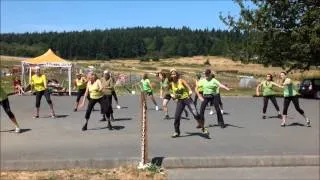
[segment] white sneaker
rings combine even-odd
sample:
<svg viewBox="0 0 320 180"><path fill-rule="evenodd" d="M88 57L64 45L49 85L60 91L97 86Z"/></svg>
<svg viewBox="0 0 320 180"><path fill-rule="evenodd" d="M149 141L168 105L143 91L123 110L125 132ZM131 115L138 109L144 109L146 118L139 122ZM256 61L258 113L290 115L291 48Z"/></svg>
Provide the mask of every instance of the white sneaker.
<svg viewBox="0 0 320 180"><path fill-rule="evenodd" d="M157 106L155 106L155 110L158 111L159 111L159 107Z"/></svg>
<svg viewBox="0 0 320 180"><path fill-rule="evenodd" d="M116 109L121 109L121 106L119 105L115 106L118 108Z"/></svg>
<svg viewBox="0 0 320 180"><path fill-rule="evenodd" d="M21 129L19 128L15 128L15 132L18 133L22 132L21 131Z"/></svg>
<svg viewBox="0 0 320 180"><path fill-rule="evenodd" d="M212 115L214 113L213 110L210 110L209 114Z"/></svg>

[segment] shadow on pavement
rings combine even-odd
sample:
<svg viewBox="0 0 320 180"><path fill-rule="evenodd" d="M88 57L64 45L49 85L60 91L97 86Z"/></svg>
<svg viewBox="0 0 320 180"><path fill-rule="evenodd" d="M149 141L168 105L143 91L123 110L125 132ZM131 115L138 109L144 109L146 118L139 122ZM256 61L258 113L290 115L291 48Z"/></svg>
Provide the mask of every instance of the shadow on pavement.
<svg viewBox="0 0 320 180"><path fill-rule="evenodd" d="M291 123L286 126L304 126L306 125L296 122L292 123Z"/></svg>
<svg viewBox="0 0 320 180"><path fill-rule="evenodd" d="M181 117L181 119L188 120L190 120L190 118L185 117ZM168 117L170 118L165 120L174 120L176 118L172 117Z"/></svg>
<svg viewBox="0 0 320 180"><path fill-rule="evenodd" d="M42 116L38 118L50 118L55 119L68 117L70 115L55 115L55 118L52 118L51 115L47 115L49 116Z"/></svg>
<svg viewBox="0 0 320 180"><path fill-rule="evenodd" d="M86 129L89 130L99 130L108 129L107 125L106 127L101 127ZM111 130L120 130L126 128L123 126L111 126L114 128Z"/></svg>
<svg viewBox="0 0 320 180"><path fill-rule="evenodd" d="M114 121L121 121L132 120L132 118L115 118Z"/></svg>
<svg viewBox="0 0 320 180"><path fill-rule="evenodd" d="M12 130L4 130L0 131L0 132L4 132L15 133L15 129L10 129ZM20 133L24 133L32 130L30 129L20 129Z"/></svg>
<svg viewBox="0 0 320 180"><path fill-rule="evenodd" d="M64 118L70 116L68 115L56 115L56 118Z"/></svg>
<svg viewBox="0 0 320 180"><path fill-rule="evenodd" d="M277 116L267 116L267 119L274 119L272 118L278 119L282 119Z"/></svg>
<svg viewBox="0 0 320 180"><path fill-rule="evenodd" d="M184 137L195 136L199 136L205 139L211 139L210 136L202 133L197 132L195 133L186 132L187 135L182 135L179 137Z"/></svg>
<svg viewBox="0 0 320 180"><path fill-rule="evenodd" d="M226 123L224 127L225 128L230 127L228 126L232 127L241 128L245 128L243 127L231 124ZM216 124L209 124L208 127L220 127L220 125Z"/></svg>

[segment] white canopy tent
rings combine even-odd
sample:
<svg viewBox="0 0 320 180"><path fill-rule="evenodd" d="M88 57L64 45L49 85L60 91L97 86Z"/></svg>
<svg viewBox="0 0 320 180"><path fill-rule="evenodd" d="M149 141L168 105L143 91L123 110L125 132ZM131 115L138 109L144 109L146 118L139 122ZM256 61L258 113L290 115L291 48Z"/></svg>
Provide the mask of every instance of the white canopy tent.
<svg viewBox="0 0 320 180"><path fill-rule="evenodd" d="M43 67L51 67L56 68L58 67L63 68L67 68L68 70L68 80L69 82L68 86L69 94L71 96L71 82L72 77L71 73L72 67L72 63L69 62L57 56L50 48L46 53L40 56L26 60L21 62L22 69L21 82L24 84L26 84L25 78L24 73L25 75L25 69L28 68L29 70L29 84L31 80L31 75L32 67L38 66Z"/></svg>

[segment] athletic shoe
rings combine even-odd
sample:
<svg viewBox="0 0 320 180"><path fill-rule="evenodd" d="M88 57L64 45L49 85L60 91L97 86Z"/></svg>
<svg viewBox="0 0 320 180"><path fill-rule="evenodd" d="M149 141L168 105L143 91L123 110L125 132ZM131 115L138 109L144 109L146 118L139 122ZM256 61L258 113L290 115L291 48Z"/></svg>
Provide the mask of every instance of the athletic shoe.
<svg viewBox="0 0 320 180"><path fill-rule="evenodd" d="M169 115L165 115L164 118L164 120L169 120L170 116L169 118Z"/></svg>
<svg viewBox="0 0 320 180"><path fill-rule="evenodd" d="M87 129L87 123L82 127L82 131L86 131Z"/></svg>
<svg viewBox="0 0 320 180"><path fill-rule="evenodd" d="M159 107L157 106L155 106L155 110L158 111L159 111Z"/></svg>
<svg viewBox="0 0 320 180"><path fill-rule="evenodd" d="M286 125L284 121L282 124L281 122L281 127L285 127Z"/></svg>
<svg viewBox="0 0 320 180"><path fill-rule="evenodd" d="M15 133L21 133L21 129L19 128L15 128Z"/></svg>
<svg viewBox="0 0 320 180"><path fill-rule="evenodd" d="M174 134L170 137L175 138L180 136L180 134L175 132L176 133L172 133Z"/></svg>
<svg viewBox="0 0 320 180"><path fill-rule="evenodd" d="M52 115L49 117L53 118L56 118L56 115Z"/></svg>
<svg viewBox="0 0 320 180"><path fill-rule="evenodd" d="M39 115L34 115L33 118L36 119L34 118L39 118Z"/></svg>
<svg viewBox="0 0 320 180"><path fill-rule="evenodd" d="M204 134L209 135L209 132L207 128L202 128L203 135Z"/></svg>
<svg viewBox="0 0 320 180"><path fill-rule="evenodd" d="M118 108L116 109L121 109L121 106L119 105L115 106Z"/></svg>
<svg viewBox="0 0 320 180"><path fill-rule="evenodd" d="M107 128L110 130L114 129L113 128L109 120L108 123Z"/></svg>
<svg viewBox="0 0 320 180"><path fill-rule="evenodd" d="M221 109L221 114L224 114L224 110Z"/></svg>
<svg viewBox="0 0 320 180"><path fill-rule="evenodd" d="M266 116L264 115L263 114L262 119L266 119Z"/></svg>
<svg viewBox="0 0 320 180"><path fill-rule="evenodd" d="M306 125L307 127L311 127L311 123L309 119L306 120Z"/></svg>
<svg viewBox="0 0 320 180"><path fill-rule="evenodd" d="M214 112L212 111L214 110L210 110L209 115L213 115Z"/></svg>
<svg viewBox="0 0 320 180"><path fill-rule="evenodd" d="M77 110L77 108L76 108L72 111L76 112Z"/></svg>

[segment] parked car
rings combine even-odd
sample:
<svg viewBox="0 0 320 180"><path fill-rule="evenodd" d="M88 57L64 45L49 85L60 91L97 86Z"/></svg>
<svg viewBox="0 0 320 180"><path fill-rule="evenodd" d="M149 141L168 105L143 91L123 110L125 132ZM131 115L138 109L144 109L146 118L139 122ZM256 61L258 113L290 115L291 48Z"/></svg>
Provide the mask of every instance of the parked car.
<svg viewBox="0 0 320 180"><path fill-rule="evenodd" d="M305 79L301 82L299 90L299 94L300 93L302 97L310 97L318 99L320 99L320 77L318 78L311 78Z"/></svg>

